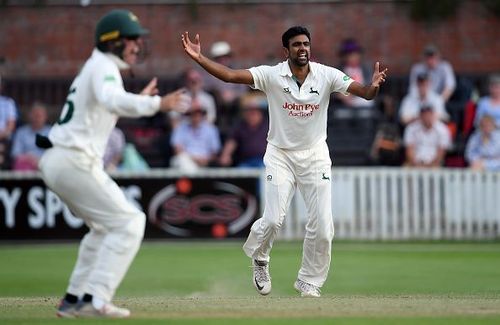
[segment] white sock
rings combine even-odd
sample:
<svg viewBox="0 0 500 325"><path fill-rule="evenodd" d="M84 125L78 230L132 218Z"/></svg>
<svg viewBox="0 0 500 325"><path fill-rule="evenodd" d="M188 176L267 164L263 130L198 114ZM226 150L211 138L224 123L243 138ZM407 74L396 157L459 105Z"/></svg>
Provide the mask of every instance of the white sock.
<svg viewBox="0 0 500 325"><path fill-rule="evenodd" d="M94 308L99 310L105 305L105 301L102 299L98 298L94 296L92 299L92 304Z"/></svg>

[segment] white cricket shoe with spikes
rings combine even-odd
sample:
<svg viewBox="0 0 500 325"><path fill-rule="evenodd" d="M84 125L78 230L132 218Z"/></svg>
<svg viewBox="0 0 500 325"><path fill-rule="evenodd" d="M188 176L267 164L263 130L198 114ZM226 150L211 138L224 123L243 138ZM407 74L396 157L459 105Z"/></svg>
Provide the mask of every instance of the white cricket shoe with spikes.
<svg viewBox="0 0 500 325"><path fill-rule="evenodd" d="M320 288L312 284L310 284L306 282L299 279L298 278L294 285L295 290L301 294L301 297L308 297L317 298L321 297L321 293Z"/></svg>
<svg viewBox="0 0 500 325"><path fill-rule="evenodd" d="M110 303L106 303L99 309L94 307L90 301L86 303L82 303L79 307L75 312L76 317L85 318L126 318L130 316L130 311L127 309L118 307Z"/></svg>
<svg viewBox="0 0 500 325"><path fill-rule="evenodd" d="M262 295L268 295L271 291L272 286L271 285L271 278L269 272L269 263L262 261L252 260L253 276L252 282L257 291Z"/></svg>

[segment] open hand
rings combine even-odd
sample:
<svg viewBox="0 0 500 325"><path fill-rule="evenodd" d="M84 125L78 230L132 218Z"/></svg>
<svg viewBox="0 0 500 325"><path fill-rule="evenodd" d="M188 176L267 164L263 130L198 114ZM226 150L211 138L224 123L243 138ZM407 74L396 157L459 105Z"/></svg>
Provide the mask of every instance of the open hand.
<svg viewBox="0 0 500 325"><path fill-rule="evenodd" d="M191 101L192 101L191 97L184 88L182 88L166 95L161 98L160 110L165 111L173 110L180 113L184 113L190 109L191 105Z"/></svg>
<svg viewBox="0 0 500 325"><path fill-rule="evenodd" d="M200 38L199 34L196 34L195 38L193 43L190 39L187 31L181 35L181 37L182 41L185 52L195 61L199 61L199 60L201 56L201 49Z"/></svg>
<svg viewBox="0 0 500 325"><path fill-rule="evenodd" d="M377 87L379 87L383 82L384 84L387 75L386 74L388 70L386 67L383 71L380 71L380 63L378 62L375 63L374 71L372 79L372 86Z"/></svg>
<svg viewBox="0 0 500 325"><path fill-rule="evenodd" d="M142 95L147 95L152 96L158 94L157 82L157 78L155 76L148 84L140 93Z"/></svg>

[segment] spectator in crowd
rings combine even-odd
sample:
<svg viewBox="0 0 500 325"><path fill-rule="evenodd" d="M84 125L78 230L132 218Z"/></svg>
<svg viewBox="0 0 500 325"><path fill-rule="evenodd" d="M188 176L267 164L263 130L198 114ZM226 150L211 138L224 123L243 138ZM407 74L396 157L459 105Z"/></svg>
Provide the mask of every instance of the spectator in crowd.
<svg viewBox="0 0 500 325"><path fill-rule="evenodd" d="M223 135L227 135L238 120L238 105L240 96L241 96L249 90L248 86L240 84L227 83L215 78L204 70L202 71L204 81L205 89L214 95L218 112L217 126ZM210 49L210 57L216 62L223 65L233 67L235 66L235 57L230 45L224 41L219 41L214 43L213 43Z"/></svg>
<svg viewBox="0 0 500 325"><path fill-rule="evenodd" d="M203 89L203 81L202 74L197 70L193 68L189 68L185 73L184 78L184 84L187 89L193 100L197 100L201 106L206 109L206 121L213 124L215 123L217 115L216 106L215 102L214 97Z"/></svg>
<svg viewBox="0 0 500 325"><path fill-rule="evenodd" d="M417 76L416 87L410 89L410 92L403 98L399 113L400 117L400 121L404 127L405 126L419 118L420 112L420 108L425 104L433 107L438 119L442 121L447 121L449 117L445 109L444 102L441 96L435 92L430 87L430 82L428 72L422 72Z"/></svg>
<svg viewBox="0 0 500 325"><path fill-rule="evenodd" d="M107 143L103 158L103 164L104 168L107 172L111 172L117 170L122 160L126 142L124 133L119 128L115 126L111 132Z"/></svg>
<svg viewBox="0 0 500 325"><path fill-rule="evenodd" d="M420 118L408 125L404 132L404 144L406 148L406 165L413 167L438 167L442 165L446 151L449 148L451 140L449 131L445 124L438 120L433 107L426 104L420 108Z"/></svg>
<svg viewBox="0 0 500 325"><path fill-rule="evenodd" d="M263 158L267 144L268 122L264 115L263 110L267 108L266 98L260 93L249 93L242 96L240 101L240 105L242 116L242 120L238 123L225 143L219 161L220 166L230 166L235 165L239 167L264 167Z"/></svg>
<svg viewBox="0 0 500 325"><path fill-rule="evenodd" d="M439 51L437 47L433 45L427 45L424 50L423 54L424 58L423 62L416 63L411 69L410 76L410 86L409 91L417 86L417 77L422 73L428 73L432 90L440 95L445 103L447 102L453 93L456 87L456 81L453 69L450 63L442 59Z"/></svg>
<svg viewBox="0 0 500 325"><path fill-rule="evenodd" d="M215 93L218 100L223 106L230 106L242 95L248 90L244 85L239 84L227 83L215 78L209 74L204 72L204 79L206 87L208 90ZM212 44L210 51L210 54L213 60L223 65L232 67L234 58L231 46L226 41L219 41Z"/></svg>
<svg viewBox="0 0 500 325"><path fill-rule="evenodd" d="M398 124L387 122L382 122L379 126L374 138L370 152L370 157L371 163L375 165L396 166L400 166L402 157L402 144L400 130Z"/></svg>
<svg viewBox="0 0 500 325"><path fill-rule="evenodd" d="M484 115L490 115L495 121L496 127L499 128L500 126L500 74L495 74L490 77L489 82L489 96L482 97L478 102L476 115L475 120L475 125L478 126L480 121Z"/></svg>
<svg viewBox="0 0 500 325"><path fill-rule="evenodd" d="M494 117L490 115L483 115L480 120L479 125L479 129L472 134L467 143L465 155L467 161L472 169L477 170L500 171L500 131L496 127L496 122Z"/></svg>
<svg viewBox="0 0 500 325"><path fill-rule="evenodd" d="M13 162L13 169L18 171L23 170L38 170L38 162L43 153L43 149L39 148L35 143L36 135L39 134L47 137L51 127L47 123L47 110L44 104L37 102L35 102L30 109L28 119L28 124L18 128L14 135L12 143L11 157Z"/></svg>
<svg viewBox="0 0 500 325"><path fill-rule="evenodd" d="M351 38L349 38L342 41L339 52L341 63L339 69L356 81L362 84L368 84L371 80L373 71L363 60L363 50L356 40ZM343 95L338 96L341 102L346 106L350 108L359 108L374 107L374 101L365 99L351 94Z"/></svg>
<svg viewBox="0 0 500 325"><path fill-rule="evenodd" d="M0 169L6 168L8 164L8 153L11 137L14 132L16 126L17 116L17 112L16 105L13 99L2 95L2 80L0 75Z"/></svg>
<svg viewBox="0 0 500 325"><path fill-rule="evenodd" d="M194 100L192 106L188 113L189 119L181 121L179 125L174 129L171 140L171 144L174 150L174 156L171 161L171 166L180 169L185 172L194 172L200 167L207 167L216 157L221 147L218 130L214 125L206 121L206 110L198 101Z"/></svg>

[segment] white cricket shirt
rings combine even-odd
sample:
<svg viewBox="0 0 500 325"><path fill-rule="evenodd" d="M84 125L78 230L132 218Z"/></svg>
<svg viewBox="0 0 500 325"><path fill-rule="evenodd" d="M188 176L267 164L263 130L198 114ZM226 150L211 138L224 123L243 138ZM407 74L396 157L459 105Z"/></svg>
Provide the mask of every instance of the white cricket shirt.
<svg viewBox="0 0 500 325"><path fill-rule="evenodd" d="M114 55L94 49L92 54L72 83L67 99L58 122L53 126L49 134L49 138L54 145L82 150L91 157L102 159L109 136L115 125L119 116L134 117L154 115L159 109L161 100L159 96L136 95L125 91L119 70L129 67L126 63Z"/></svg>
<svg viewBox="0 0 500 325"><path fill-rule="evenodd" d="M313 62L309 62L309 72L304 82L300 88L292 77L292 72L286 60L274 66L259 66L248 69L252 74L254 82L253 87L266 93L269 106L269 124L268 143L283 149L300 150L307 149L321 142L326 140L327 130L327 112L331 92L340 92L346 94L347 89L353 80L338 69Z"/></svg>

